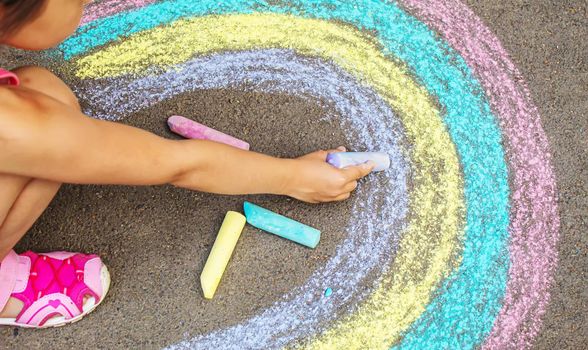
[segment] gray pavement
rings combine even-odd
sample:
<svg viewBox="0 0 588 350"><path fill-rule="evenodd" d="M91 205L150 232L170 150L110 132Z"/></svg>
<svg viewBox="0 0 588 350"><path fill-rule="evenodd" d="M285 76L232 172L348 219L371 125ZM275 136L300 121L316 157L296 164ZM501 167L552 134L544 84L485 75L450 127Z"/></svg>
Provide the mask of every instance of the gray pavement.
<svg viewBox="0 0 588 350"><path fill-rule="evenodd" d="M63 328L41 331L0 328L0 348L13 349L118 348L138 348L157 349L194 335L238 323L270 305L293 286L299 285L331 256L341 239L352 202L362 200L356 197L345 203L311 206L272 196L218 196L191 192L167 186L145 188L118 186L63 186L47 211L19 244L17 250L49 251L61 249L101 254L111 270L113 282L108 298L100 308L81 322ZM538 107L551 145L557 179L561 220L560 258L550 305L544 318L544 325L534 345L536 349L582 349L588 342L587 306L588 302L588 61L588 17L586 1L498 1L468 1L469 6L483 19L500 39L527 81L534 101ZM165 117L173 114L194 115L197 110L204 123L225 130L231 125L242 132L241 137L256 145L256 150L279 156L304 154L315 149L345 144L345 135L337 124L319 119L331 109L320 100L313 103L290 96L218 90L177 96L129 118L126 122L172 138L164 123ZM238 209L245 198L320 228L327 233L316 250L310 250L259 232L249 226L244 232L225 277L214 303L202 300L198 277L225 212ZM3 56L10 62L35 62L34 55L16 57L13 52ZM273 116L261 122L251 123L259 114Z"/></svg>

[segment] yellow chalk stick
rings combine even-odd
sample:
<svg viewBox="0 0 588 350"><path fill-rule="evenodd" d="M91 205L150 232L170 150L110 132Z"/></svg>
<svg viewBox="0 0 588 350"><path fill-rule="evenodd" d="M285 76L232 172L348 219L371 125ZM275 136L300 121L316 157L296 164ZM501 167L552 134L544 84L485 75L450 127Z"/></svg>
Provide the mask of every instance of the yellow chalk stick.
<svg viewBox="0 0 588 350"><path fill-rule="evenodd" d="M212 299L219 284L222 276L228 263L246 222L246 217L237 212L229 211L226 215L200 277L204 297L208 299Z"/></svg>

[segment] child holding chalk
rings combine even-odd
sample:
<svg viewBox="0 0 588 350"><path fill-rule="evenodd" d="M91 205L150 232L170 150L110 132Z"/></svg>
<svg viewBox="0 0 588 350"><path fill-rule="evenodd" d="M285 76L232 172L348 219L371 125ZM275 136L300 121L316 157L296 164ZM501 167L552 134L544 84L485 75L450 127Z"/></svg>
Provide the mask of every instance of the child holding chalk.
<svg viewBox="0 0 588 350"><path fill-rule="evenodd" d="M356 187L358 179L368 174L374 168L372 163L339 169L324 162L328 153L344 150L318 151L296 159L280 159L208 141L191 140L175 141L165 139L145 131L113 122L94 120L82 114L77 99L69 88L53 74L39 67L22 67L12 71L0 70L0 325L40 328L60 325L78 320L100 304L108 290L110 279L108 272L99 256L62 252L40 254L29 252L18 254L11 250L47 207L62 183L148 185L171 184L192 190L224 194L244 194L267 193L284 195L312 203L345 200ZM86 0L0 0L0 44L31 50L40 50L55 46L76 30Z"/></svg>

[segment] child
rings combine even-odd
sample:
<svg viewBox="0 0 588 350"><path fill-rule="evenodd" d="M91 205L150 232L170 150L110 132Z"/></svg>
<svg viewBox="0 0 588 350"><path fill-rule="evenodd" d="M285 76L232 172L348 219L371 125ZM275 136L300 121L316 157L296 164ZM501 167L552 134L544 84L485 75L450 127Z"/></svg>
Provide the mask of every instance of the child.
<svg viewBox="0 0 588 350"><path fill-rule="evenodd" d="M320 151L295 159L280 159L212 142L195 140L171 141L133 127L89 118L81 113L77 99L66 85L52 73L37 67L23 67L10 72L0 69L0 325L31 327L45 327L62 325L79 319L94 309L103 299L108 289L110 280L108 271L98 256L61 252L38 254L30 252L18 255L11 249L42 213L63 183L149 185L169 184L193 190L225 194L244 194L267 193L285 195L311 203L345 200L356 187L358 179L368 174L373 168L373 163L339 170L325 163L326 151ZM45 49L60 43L77 28L86 0L0 0L0 44L31 50ZM345 150L341 148L329 152Z"/></svg>

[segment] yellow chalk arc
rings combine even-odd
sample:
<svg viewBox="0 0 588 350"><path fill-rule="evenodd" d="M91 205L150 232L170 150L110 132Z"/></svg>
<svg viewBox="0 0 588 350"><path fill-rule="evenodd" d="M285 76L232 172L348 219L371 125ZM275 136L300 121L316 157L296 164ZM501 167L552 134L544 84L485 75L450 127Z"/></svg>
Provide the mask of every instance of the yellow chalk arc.
<svg viewBox="0 0 588 350"><path fill-rule="evenodd" d="M226 215L200 277L201 285L205 299L212 299L221 280L222 276L231 257L245 224L246 220L245 216L237 212L229 211Z"/></svg>
<svg viewBox="0 0 588 350"><path fill-rule="evenodd" d="M375 38L351 26L340 23L275 14L208 16L179 20L166 26L140 33L76 61L77 75L82 78L116 77L126 74L146 74L150 67L168 68L197 56L225 50L233 51L274 48L286 48L295 50L301 54L318 57L333 62L354 76L362 83L370 86L396 111L411 145L410 153L412 172L409 221L393 265L387 274L382 277L373 293L354 313L335 322L333 327L310 343L310 347L324 349L388 349L421 314L429 303L436 288L460 262L461 239L463 235L465 208L458 156L435 102L413 78L405 65L386 56Z"/></svg>

